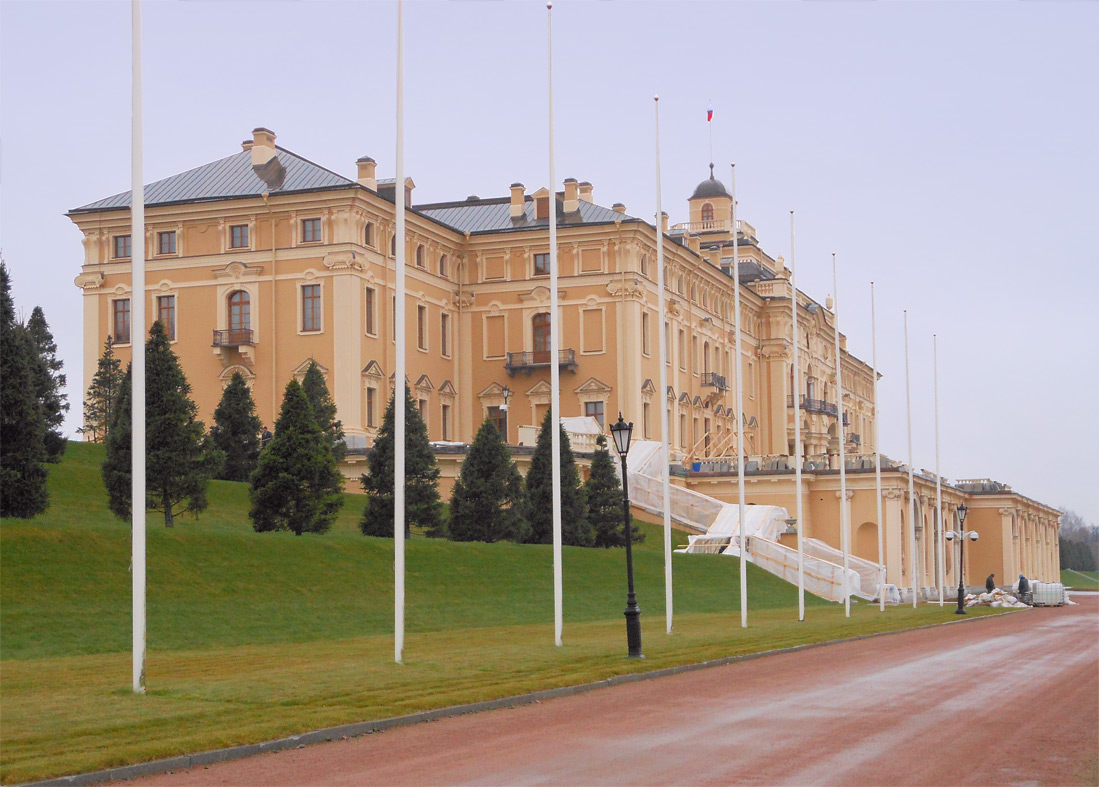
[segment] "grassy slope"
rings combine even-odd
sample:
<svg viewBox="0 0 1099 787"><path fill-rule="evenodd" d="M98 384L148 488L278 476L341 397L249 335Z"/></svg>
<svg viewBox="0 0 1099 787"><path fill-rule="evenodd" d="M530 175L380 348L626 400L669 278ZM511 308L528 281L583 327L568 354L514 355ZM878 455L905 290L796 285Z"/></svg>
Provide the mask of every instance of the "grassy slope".
<svg viewBox="0 0 1099 787"><path fill-rule="evenodd" d="M350 494L338 524L324 537L252 533L247 517L247 489L240 484L212 483L209 512L167 530L152 514L149 529L149 697L137 698L128 691L130 634L129 526L110 515L98 473L102 447L73 443L62 465L51 468L52 509L31 522L4 519L0 528L0 616L3 706L0 780L9 781L69 773L281 735L312 728L602 678L639 668L623 656L624 556L622 550L564 550L565 647L552 647L551 551L543 546L464 544L415 539L408 546L407 646L404 666L392 665L392 542L360 536L356 526L363 499ZM858 605L851 620L844 620L841 607L808 597L808 623L796 623L796 589L750 566L749 589L752 628L740 630L737 561L717 556L675 556L676 636L664 636L662 540L658 529L645 526L649 537L634 554L647 657L643 669L942 620L938 607L889 609L884 616L868 605Z"/></svg>
<svg viewBox="0 0 1099 787"><path fill-rule="evenodd" d="M1099 572L1095 571L1085 572L1070 570L1061 570L1061 581L1067 588L1079 590L1095 590L1099 589Z"/></svg>

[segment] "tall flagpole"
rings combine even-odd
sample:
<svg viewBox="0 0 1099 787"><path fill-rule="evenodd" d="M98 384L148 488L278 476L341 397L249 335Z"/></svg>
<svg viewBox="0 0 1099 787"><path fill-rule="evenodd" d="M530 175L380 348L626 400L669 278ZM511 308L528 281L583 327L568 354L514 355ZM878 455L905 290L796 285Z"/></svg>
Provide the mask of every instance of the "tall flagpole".
<svg viewBox="0 0 1099 787"><path fill-rule="evenodd" d="M745 494L744 467L745 463L743 434L744 428L741 340L741 320L738 239L738 228L736 216L735 162L731 167L732 214L734 247L733 260L734 281L736 381L738 468L738 502L740 553L740 587L741 619L742 629L747 627L746 538L745 533Z"/></svg>
<svg viewBox="0 0 1099 787"><path fill-rule="evenodd" d="M908 478L909 512L908 520L910 539L910 553L909 566L912 585L912 605L915 609L917 605L917 584L916 569L917 565L916 552L915 523L915 502L913 472L913 458L912 439L910 381L908 337L908 325L907 310L904 310L905 342L906 388L908 451Z"/></svg>
<svg viewBox="0 0 1099 787"><path fill-rule="evenodd" d="M396 210L395 293L396 297L395 316L396 328L394 404L395 434L394 457L395 482L394 491L394 543L395 623L394 656L396 663L401 664L403 657L405 598L405 503L406 395L405 390L406 368L405 260L406 252L404 153L404 80L403 57L403 0L398 0L397 25L396 178L394 194Z"/></svg>
<svg viewBox="0 0 1099 787"><path fill-rule="evenodd" d="M555 187L553 100L552 38L552 2L547 2L548 115L549 201L550 307L551 446L552 478L553 573L554 587L555 644L561 647L563 623L561 479L560 455L560 378L559 371L560 323L558 311L558 262L556 192Z"/></svg>
<svg viewBox="0 0 1099 787"><path fill-rule="evenodd" d="M843 419L842 361L840 347L838 309L838 279L836 254L832 253L833 267L834 293L833 313L836 366L837 432L839 447L840 483L840 512L841 546L843 554L845 615L850 618L849 557L849 518L847 514L846 474L845 461L845 439Z"/></svg>
<svg viewBox="0 0 1099 787"><path fill-rule="evenodd" d="M799 621L805 621L804 570L802 535L804 527L802 520L802 456L800 402L799 339L797 312L796 263L795 246L794 211L790 210L791 239L791 311L792 317L793 383L791 392L794 410L795 430L795 458L797 538L798 572L798 593Z"/></svg>
<svg viewBox="0 0 1099 787"><path fill-rule="evenodd" d="M132 156L131 235L131 318L130 335L132 362L132 498L132 540L133 692L145 694L146 626L146 414L145 303L145 223L143 169L143 134L141 24L141 0L132 0Z"/></svg>
<svg viewBox="0 0 1099 787"><path fill-rule="evenodd" d="M657 399L661 414L661 436L663 515L665 567L666 623L667 633L672 634L673 620L672 547L671 542L669 429L667 399L667 338L664 326L666 317L664 260L663 247L664 236L661 197L660 149L659 134L659 96L654 96L656 153L656 253L658 300L659 366L659 391Z"/></svg>
<svg viewBox="0 0 1099 787"><path fill-rule="evenodd" d="M884 565L884 545L881 476L881 457L879 443L879 430L880 416L878 390L878 369L876 351L876 322L874 282L871 283L872 331L872 344L874 416L874 436L876 495L876 506L878 546L878 561L880 574L879 585L879 610L884 612L885 604L885 591L886 577Z"/></svg>
<svg viewBox="0 0 1099 787"><path fill-rule="evenodd" d="M939 419L937 369L937 335L933 334L934 368L935 439L936 465L935 469L936 477L937 531L937 542L935 546L937 554L937 563L936 580L938 585L939 605L944 606L944 588L943 565L944 558L942 512L942 498L939 441Z"/></svg>

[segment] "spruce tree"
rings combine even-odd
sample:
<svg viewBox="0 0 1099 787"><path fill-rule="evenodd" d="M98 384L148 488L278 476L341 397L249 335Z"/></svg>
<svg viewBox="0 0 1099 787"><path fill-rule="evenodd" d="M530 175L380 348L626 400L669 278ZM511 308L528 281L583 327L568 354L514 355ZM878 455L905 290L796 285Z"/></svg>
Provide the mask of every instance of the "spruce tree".
<svg viewBox="0 0 1099 787"><path fill-rule="evenodd" d="M106 458L101 467L101 473L108 496L108 506L119 519L128 520L131 514L132 470L132 368L128 365L119 383L111 413L111 423L104 423Z"/></svg>
<svg viewBox="0 0 1099 787"><path fill-rule="evenodd" d="M529 533L527 543L552 543L552 451L551 414L547 412L540 430L527 479ZM589 547L594 545L594 534L587 518L587 505L584 491L580 483L578 470L568 437L563 427L559 425L560 439L562 544Z"/></svg>
<svg viewBox="0 0 1099 787"><path fill-rule="evenodd" d="M40 365L33 340L25 328L16 321L14 305L10 292L10 277L6 266L0 259L0 516L28 518L47 510L48 502L45 436L48 427L36 397L36 380Z"/></svg>
<svg viewBox="0 0 1099 787"><path fill-rule="evenodd" d="M112 337L108 334L103 352L98 362L97 369L84 399L84 426L76 431L89 436L92 442L105 442L108 436L110 427L113 422L113 412L124 375L119 359L114 354L114 342Z"/></svg>
<svg viewBox="0 0 1099 787"><path fill-rule="evenodd" d="M584 485L587 501L588 518L594 532L594 546L606 548L626 546L621 483L614 462L608 449L605 436L599 435L597 439L597 447L593 455L589 479ZM633 543L644 541L644 534L631 526Z"/></svg>
<svg viewBox="0 0 1099 787"><path fill-rule="evenodd" d="M345 458L347 450L341 421L336 419L337 411L320 369L315 362L311 361L302 381L302 387L312 406L317 424L325 434L331 451L337 462Z"/></svg>
<svg viewBox="0 0 1099 787"><path fill-rule="evenodd" d="M45 445L48 462L59 462L68 445L61 428L69 406L65 392L66 376L62 373L63 363L56 355L57 347L41 308L36 305L27 323L26 329L35 346L36 353L39 360L35 387L39 405L43 412L46 426Z"/></svg>
<svg viewBox="0 0 1099 787"><path fill-rule="evenodd" d="M405 538L410 538L413 523L437 534L441 528L437 484L439 473L424 422L406 384L404 388L406 437ZM382 424L368 455L368 473L361 476L361 485L368 496L360 527L364 535L390 537L394 536L394 460L395 400L391 397L385 411Z"/></svg>
<svg viewBox="0 0 1099 787"><path fill-rule="evenodd" d="M308 398L297 380L291 380L286 387L283 402L273 438L261 455L250 480L251 519L257 533L288 529L299 536L305 532L324 533L330 528L342 505L342 479L325 437L317 423Z"/></svg>
<svg viewBox="0 0 1099 787"><path fill-rule="evenodd" d="M262 425L255 413L255 406L250 389L241 373L236 371L232 377L214 413L214 424L209 433L214 448L222 454L223 458L217 478L230 481L247 482L255 469L260 450L259 433Z"/></svg>
<svg viewBox="0 0 1099 787"><path fill-rule="evenodd" d="M165 527L172 527L176 516L188 512L197 513L208 507L205 492L210 473L210 456L204 447L205 427L197 417L197 405L188 397L191 389L174 353L162 324L155 321L145 346L146 372L146 471L147 509L163 512ZM131 513L129 494L123 492L129 485L129 465L121 459L126 451L123 444L129 445L129 434L111 435L107 442L107 460L104 464L103 474L112 510L121 518L128 519ZM130 411L123 413L121 407L113 416L111 430L126 432L132 429L132 402ZM131 380L123 384L123 397L131 397Z"/></svg>
<svg viewBox="0 0 1099 787"><path fill-rule="evenodd" d="M450 502L449 536L454 540L492 542L503 540L522 541L526 535L527 526L523 516L524 491L522 477L512 460L511 455L494 424L487 419L480 428L471 446L453 490Z"/></svg>

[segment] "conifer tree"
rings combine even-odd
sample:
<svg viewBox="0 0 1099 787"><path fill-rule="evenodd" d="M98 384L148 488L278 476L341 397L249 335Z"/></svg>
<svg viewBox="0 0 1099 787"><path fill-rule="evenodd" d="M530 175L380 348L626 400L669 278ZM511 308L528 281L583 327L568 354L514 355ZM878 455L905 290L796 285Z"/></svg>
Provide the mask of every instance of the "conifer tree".
<svg viewBox="0 0 1099 787"><path fill-rule="evenodd" d="M501 540L523 541L527 528L524 518L524 497L523 480L499 432L491 421L485 420L480 428L471 446L453 490L450 502L449 536L454 540L493 542Z"/></svg>
<svg viewBox="0 0 1099 787"><path fill-rule="evenodd" d="M197 417L197 405L188 397L191 389L174 353L162 324L154 322L146 348L146 471L147 509L163 512L165 527L172 527L176 516L189 512L196 514L207 507L205 491L210 472L210 455L204 448L205 427ZM103 474L112 510L123 520L130 517L129 464L121 459L130 443L128 434L117 436L111 434L107 442L107 460L104 464ZM120 429L125 433L132 429L132 412L123 413L120 407L114 415L111 430ZM122 397L131 397L132 378L124 381Z"/></svg>
<svg viewBox="0 0 1099 787"><path fill-rule="evenodd" d="M39 405L43 412L46 426L45 445L48 462L59 462L67 447L67 442L61 430L65 415L69 407L64 389L67 377L62 373L63 363L56 355L57 347L41 308L36 305L27 323L26 329L35 346L36 353L39 360L35 387Z"/></svg>
<svg viewBox="0 0 1099 787"><path fill-rule="evenodd" d="M313 408L315 419L318 425L325 434L331 451L337 462L345 458L347 450L341 421L336 419L336 408L319 367L315 362L311 361L302 381L301 385Z"/></svg>
<svg viewBox="0 0 1099 787"><path fill-rule="evenodd" d="M604 435L599 435L597 439L597 447L593 455L590 476L584 487L586 494L589 520L594 532L594 546L604 548L626 546L621 483ZM644 541L644 534L631 526L633 543Z"/></svg>
<svg viewBox="0 0 1099 787"><path fill-rule="evenodd" d="M127 520L131 517L132 463L132 375L129 363L118 385L111 414L111 423L104 423L106 458L101 468L101 473L108 496L108 504L112 512L121 519Z"/></svg>
<svg viewBox="0 0 1099 787"><path fill-rule="evenodd" d="M113 420L113 409L116 403L124 375L119 359L114 354L114 342L112 336L108 335L94 376L84 399L84 426L76 431L89 435L92 442L105 442Z"/></svg>
<svg viewBox="0 0 1099 787"><path fill-rule="evenodd" d="M249 386L240 372L235 372L232 377L214 413L214 423L210 431L210 439L215 449L220 452L223 458L217 478L230 481L247 482L255 469L260 450L259 433L262 425L255 413L255 406Z"/></svg>
<svg viewBox="0 0 1099 787"><path fill-rule="evenodd" d="M551 416L547 411L540 431L527 478L528 518L530 529L527 539L528 543L552 543L552 451ZM587 518L587 505L584 491L580 484L579 473L567 434L559 424L560 439L562 544L589 547L594 545L594 534Z"/></svg>
<svg viewBox="0 0 1099 787"><path fill-rule="evenodd" d="M410 538L412 524L422 527L435 534L441 529L437 483L439 472L424 423L406 383L404 387L406 436L405 539ZM368 455L368 473L361 476L361 485L368 496L360 527L364 535L390 537L394 536L394 456L395 404L392 396L385 410L382 424Z"/></svg>
<svg viewBox="0 0 1099 787"><path fill-rule="evenodd" d="M261 455L250 480L251 519L257 533L288 529L299 536L305 532L324 533L330 528L342 505L342 479L325 437L317 424L309 400L297 380L291 380L286 387L283 402L273 438Z"/></svg>
<svg viewBox="0 0 1099 787"><path fill-rule="evenodd" d="M0 259L0 516L28 518L47 510L48 502L45 436L47 427L35 393L36 376L40 365L33 341L26 329L16 321L14 305L10 292L10 278L6 265Z"/></svg>

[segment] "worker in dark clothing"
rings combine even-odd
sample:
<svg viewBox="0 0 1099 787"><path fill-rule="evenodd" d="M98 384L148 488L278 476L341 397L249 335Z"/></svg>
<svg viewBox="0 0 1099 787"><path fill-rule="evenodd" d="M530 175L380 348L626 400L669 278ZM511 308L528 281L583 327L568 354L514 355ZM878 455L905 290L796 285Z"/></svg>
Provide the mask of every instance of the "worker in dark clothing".
<svg viewBox="0 0 1099 787"><path fill-rule="evenodd" d="M996 587L995 578L995 574L993 573L988 576L985 583L986 590L989 594L994 591Z"/></svg>
<svg viewBox="0 0 1099 787"><path fill-rule="evenodd" d="M1030 591L1030 585L1028 580L1023 574L1019 574L1019 578L1018 593L1020 597L1024 596L1026 594Z"/></svg>

